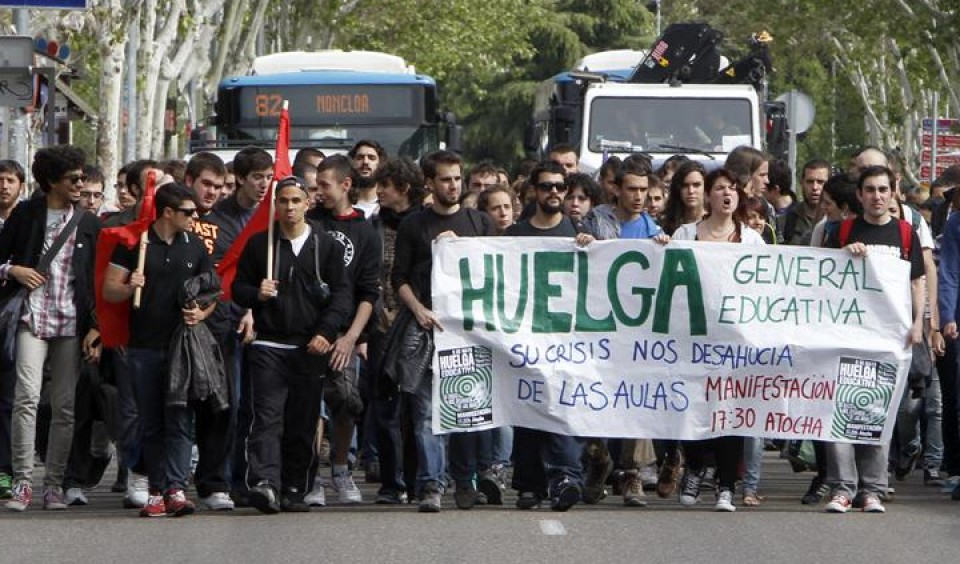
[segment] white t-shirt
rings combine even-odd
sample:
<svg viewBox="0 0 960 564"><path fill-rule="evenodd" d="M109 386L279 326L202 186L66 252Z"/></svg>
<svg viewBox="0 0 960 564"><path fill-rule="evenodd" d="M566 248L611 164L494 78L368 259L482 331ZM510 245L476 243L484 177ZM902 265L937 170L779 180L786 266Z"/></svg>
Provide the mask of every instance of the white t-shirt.
<svg viewBox="0 0 960 564"><path fill-rule="evenodd" d="M754 245L764 245L766 244L761 235L745 224L740 224L741 238L741 244ZM682 225L673 235L671 239L678 240L687 240L692 241L697 240L697 227L700 222L695 222Z"/></svg>

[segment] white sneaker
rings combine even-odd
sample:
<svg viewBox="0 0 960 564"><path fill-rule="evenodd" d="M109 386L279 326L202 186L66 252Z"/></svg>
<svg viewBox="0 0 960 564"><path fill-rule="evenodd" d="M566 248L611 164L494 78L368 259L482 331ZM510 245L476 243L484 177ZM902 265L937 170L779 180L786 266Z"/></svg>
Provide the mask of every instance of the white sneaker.
<svg viewBox="0 0 960 564"><path fill-rule="evenodd" d="M714 509L717 512L735 512L736 508L733 504L732 500L733 498L733 493L729 490L721 490L718 495Z"/></svg>
<svg viewBox="0 0 960 564"><path fill-rule="evenodd" d="M127 489L124 500L126 506L133 508L141 508L145 506L149 498L149 485L147 476L130 472L128 478Z"/></svg>
<svg viewBox="0 0 960 564"><path fill-rule="evenodd" d="M332 489L339 494L339 502L342 504L357 504L362 503L362 495L359 489L354 482L351 474L346 474L332 477Z"/></svg>
<svg viewBox="0 0 960 564"><path fill-rule="evenodd" d="M872 513L885 513L885 508L882 504L878 496L874 494L866 494L864 497L864 501L863 512Z"/></svg>
<svg viewBox="0 0 960 564"><path fill-rule="evenodd" d="M847 496L837 494L833 496L832 500L825 505L824 511L828 513L846 513L852 508L852 502Z"/></svg>
<svg viewBox="0 0 960 564"><path fill-rule="evenodd" d="M326 507L325 490L325 486L322 478L317 477L310 492L304 497L304 500L309 506Z"/></svg>
<svg viewBox="0 0 960 564"><path fill-rule="evenodd" d="M216 511L232 511L235 507L235 505L228 493L222 492L214 492L209 496L200 498L200 503L208 509Z"/></svg>
<svg viewBox="0 0 960 564"><path fill-rule="evenodd" d="M68 488L65 493L65 503L70 506L84 506L89 504L88 500L81 488L75 487L77 488Z"/></svg>
<svg viewBox="0 0 960 564"><path fill-rule="evenodd" d="M652 490L656 488L658 481L658 471L655 463L639 468L639 478L644 490Z"/></svg>

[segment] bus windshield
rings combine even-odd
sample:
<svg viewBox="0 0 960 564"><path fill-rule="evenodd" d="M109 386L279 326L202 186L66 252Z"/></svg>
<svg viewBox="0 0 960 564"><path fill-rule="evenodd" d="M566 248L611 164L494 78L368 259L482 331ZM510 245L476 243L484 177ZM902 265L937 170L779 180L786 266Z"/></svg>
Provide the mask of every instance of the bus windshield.
<svg viewBox="0 0 960 564"><path fill-rule="evenodd" d="M588 138L590 151L636 152L640 151L673 153L682 152L679 148L707 152L727 152L739 145L753 145L750 101L746 99L724 98L677 98L597 97L591 104Z"/></svg>

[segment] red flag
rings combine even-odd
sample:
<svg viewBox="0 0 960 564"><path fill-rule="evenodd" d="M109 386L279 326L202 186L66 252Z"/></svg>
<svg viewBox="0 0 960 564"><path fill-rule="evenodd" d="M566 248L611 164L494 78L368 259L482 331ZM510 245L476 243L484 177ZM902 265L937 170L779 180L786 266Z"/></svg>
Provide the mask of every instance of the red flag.
<svg viewBox="0 0 960 564"><path fill-rule="evenodd" d="M115 303L107 302L103 297L103 285L107 268L117 245L122 244L130 250L138 246L141 236L150 226L155 219L155 205L154 201L156 177L154 171L150 170L147 175L146 184L138 218L135 222L124 226L101 229L97 242L95 266L96 309L97 319L103 345L108 348L125 346L129 339L129 316L130 306L127 302Z"/></svg>
<svg viewBox="0 0 960 564"><path fill-rule="evenodd" d="M269 203L273 196L273 190L277 181L293 174L289 157L290 135L290 124L286 101L281 111L275 152L274 177L263 199L253 215L227 251L216 268L221 280L222 289L221 300L228 301L232 298L231 286L236 274L237 264L244 247L251 236L268 228L269 223L270 207Z"/></svg>

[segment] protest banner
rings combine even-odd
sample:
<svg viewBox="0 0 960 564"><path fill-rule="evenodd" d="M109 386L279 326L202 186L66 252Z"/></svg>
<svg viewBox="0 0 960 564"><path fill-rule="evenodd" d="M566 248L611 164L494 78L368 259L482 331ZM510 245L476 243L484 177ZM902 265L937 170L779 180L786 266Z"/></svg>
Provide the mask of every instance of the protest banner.
<svg viewBox="0 0 960 564"><path fill-rule="evenodd" d="M911 359L906 340L911 321L908 263L886 256L855 257L845 251L796 247L761 247L719 243L673 242L665 246L641 240L600 241L579 249L570 238L449 238L434 243L433 306L445 331L436 331L433 364L433 429L437 433L486 429L505 425L522 426L576 436L683 439L687 440L732 435L869 443L889 440Z"/></svg>

